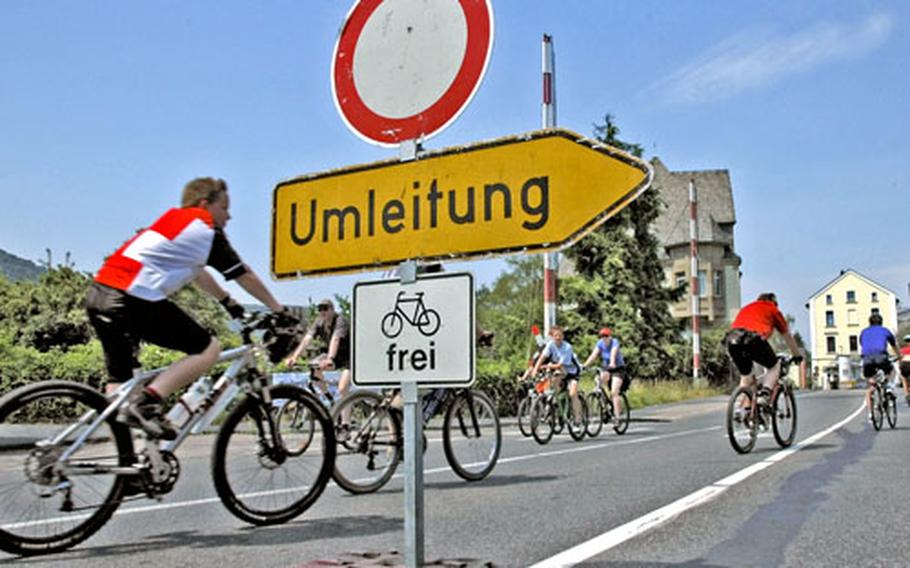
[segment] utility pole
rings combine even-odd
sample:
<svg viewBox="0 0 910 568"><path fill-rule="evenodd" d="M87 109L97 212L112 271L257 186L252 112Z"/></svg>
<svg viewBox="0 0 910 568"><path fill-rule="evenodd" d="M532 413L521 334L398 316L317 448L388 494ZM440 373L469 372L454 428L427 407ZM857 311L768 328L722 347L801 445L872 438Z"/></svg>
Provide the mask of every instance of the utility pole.
<svg viewBox="0 0 910 568"><path fill-rule="evenodd" d="M543 85L542 124L543 128L552 128L556 126L555 79L555 54L551 35L544 34L542 42L542 77ZM548 336L550 328L556 324L557 286L558 265L559 261L558 252L545 252L543 256L544 264L544 336Z"/></svg>
<svg viewBox="0 0 910 568"><path fill-rule="evenodd" d="M698 275L698 254L697 199L697 192L694 181L690 179L689 186L689 221L690 243L690 269L691 283L690 287L691 295L692 327L693 364L693 382L699 382L700 353L700 289Z"/></svg>

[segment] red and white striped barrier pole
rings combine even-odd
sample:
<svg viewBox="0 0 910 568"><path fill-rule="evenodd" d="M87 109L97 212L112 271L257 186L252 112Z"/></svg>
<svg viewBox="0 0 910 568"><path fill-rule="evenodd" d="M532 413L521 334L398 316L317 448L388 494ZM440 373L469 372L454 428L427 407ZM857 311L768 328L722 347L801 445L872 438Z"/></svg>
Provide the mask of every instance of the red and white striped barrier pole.
<svg viewBox="0 0 910 568"><path fill-rule="evenodd" d="M697 382L699 378L700 356L700 312L699 297L700 291L698 275L698 256L697 243L698 239L697 218L697 194L694 181L690 179L689 188L689 207L690 257L692 322L693 368L693 380Z"/></svg>
<svg viewBox="0 0 910 568"><path fill-rule="evenodd" d="M543 85L542 124L543 128L554 128L556 123L555 84L555 55L551 36L544 34L542 44L542 75ZM548 335L550 328L556 324L557 289L558 257L558 252L548 252L543 254L544 260L544 334Z"/></svg>

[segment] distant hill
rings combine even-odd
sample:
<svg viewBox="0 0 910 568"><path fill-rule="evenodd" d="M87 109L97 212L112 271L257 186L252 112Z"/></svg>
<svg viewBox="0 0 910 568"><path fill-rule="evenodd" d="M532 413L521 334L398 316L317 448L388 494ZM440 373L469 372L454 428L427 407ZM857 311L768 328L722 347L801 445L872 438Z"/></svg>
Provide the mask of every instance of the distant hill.
<svg viewBox="0 0 910 568"><path fill-rule="evenodd" d="M12 280L36 280L45 270L44 268L31 261L19 257L0 249L0 274Z"/></svg>

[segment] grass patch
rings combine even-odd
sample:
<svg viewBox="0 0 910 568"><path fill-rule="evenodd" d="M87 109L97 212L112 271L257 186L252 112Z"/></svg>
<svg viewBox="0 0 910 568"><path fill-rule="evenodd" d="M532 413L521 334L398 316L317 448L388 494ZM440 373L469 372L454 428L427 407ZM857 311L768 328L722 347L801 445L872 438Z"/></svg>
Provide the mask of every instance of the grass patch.
<svg viewBox="0 0 910 568"><path fill-rule="evenodd" d="M698 387L694 386L690 380L682 380L673 381L652 381L634 380L627 394L631 408L635 409L660 404L676 402L690 399L710 397L727 394L724 390L708 386ZM585 377L579 385L584 392L591 392L594 388L593 378Z"/></svg>

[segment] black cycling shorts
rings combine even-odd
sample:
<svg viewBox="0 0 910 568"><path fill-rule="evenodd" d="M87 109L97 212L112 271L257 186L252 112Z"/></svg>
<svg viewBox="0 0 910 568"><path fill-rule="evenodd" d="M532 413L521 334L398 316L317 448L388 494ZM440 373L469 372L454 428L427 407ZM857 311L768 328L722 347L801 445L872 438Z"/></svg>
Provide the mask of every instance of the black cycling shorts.
<svg viewBox="0 0 910 568"><path fill-rule="evenodd" d="M871 378L875 376L878 369L881 369L887 377L893 371L893 366L887 354L879 354L863 359L863 376L866 378Z"/></svg>
<svg viewBox="0 0 910 568"><path fill-rule="evenodd" d="M755 332L739 328L729 330L725 337L725 343L730 356L741 375L750 375L753 370L753 363L758 363L768 369L777 364L778 358L768 342Z"/></svg>
<svg viewBox="0 0 910 568"><path fill-rule="evenodd" d="M620 393L624 393L629 389L632 379L627 374L624 366L610 367L602 366L602 370L611 373L610 381L611 383L608 388L612 391L612 380L615 378L622 378L622 383L620 389Z"/></svg>
<svg viewBox="0 0 910 568"><path fill-rule="evenodd" d="M89 320L96 331L103 348L108 372L114 381L123 382L133 377L133 369L138 368L139 341L146 341L165 348L177 350L189 354L198 354L205 350L213 337L193 319L169 300L152 302L136 298L116 289L94 282L89 290L86 303Z"/></svg>
<svg viewBox="0 0 910 568"><path fill-rule="evenodd" d="M901 361L899 366L900 372L902 377L910 379L910 361Z"/></svg>

